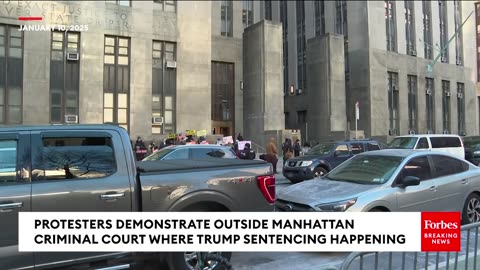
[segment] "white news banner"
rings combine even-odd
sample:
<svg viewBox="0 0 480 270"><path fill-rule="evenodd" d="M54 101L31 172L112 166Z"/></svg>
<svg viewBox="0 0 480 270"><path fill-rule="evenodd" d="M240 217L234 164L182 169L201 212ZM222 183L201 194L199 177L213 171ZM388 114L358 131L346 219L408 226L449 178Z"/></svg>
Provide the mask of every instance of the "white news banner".
<svg viewBox="0 0 480 270"><path fill-rule="evenodd" d="M77 251L116 252L183 251L188 250L203 251L260 252L341 252L364 251L421 251L421 213L372 213L262 212L118 212L19 212L19 252L73 252Z"/></svg>

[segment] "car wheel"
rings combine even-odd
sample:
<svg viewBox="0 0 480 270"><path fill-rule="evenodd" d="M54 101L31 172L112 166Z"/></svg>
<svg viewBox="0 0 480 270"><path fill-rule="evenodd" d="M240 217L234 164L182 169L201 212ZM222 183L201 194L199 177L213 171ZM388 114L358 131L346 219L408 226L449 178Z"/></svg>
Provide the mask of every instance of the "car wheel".
<svg viewBox="0 0 480 270"><path fill-rule="evenodd" d="M480 196L476 194L472 193L467 199L464 206L462 214L462 223L465 224L480 222Z"/></svg>
<svg viewBox="0 0 480 270"><path fill-rule="evenodd" d="M324 168L322 167L317 167L316 169L315 167L314 174L314 178L319 178L323 176L329 172Z"/></svg>
<svg viewBox="0 0 480 270"><path fill-rule="evenodd" d="M184 252L180 253L176 251L175 253L171 253L168 262L168 264L171 270L195 270L200 269L198 263L198 256L197 252ZM226 269L219 262L213 261L207 261L200 270L221 270ZM220 255L230 261L232 254L231 252L211 252L211 253Z"/></svg>

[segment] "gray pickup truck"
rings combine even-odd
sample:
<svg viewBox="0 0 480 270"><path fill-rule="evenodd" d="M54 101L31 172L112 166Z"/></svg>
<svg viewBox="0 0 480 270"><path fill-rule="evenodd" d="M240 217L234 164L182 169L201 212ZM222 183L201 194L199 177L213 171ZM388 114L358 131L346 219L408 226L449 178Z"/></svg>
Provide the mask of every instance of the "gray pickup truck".
<svg viewBox="0 0 480 270"><path fill-rule="evenodd" d="M262 161L214 159L143 162L136 163L127 132L122 128L112 125L52 125L50 126L29 126L5 127L0 129L0 269L41 269L45 268L104 269L121 269L134 268L135 262L152 255L168 263L169 267L176 270L193 269L196 263L195 255L187 253L159 253L155 254L139 253L82 253L40 252L36 253L18 252L18 212L23 211L51 212L110 211L132 212L141 211L273 211L275 198L275 179L270 165ZM213 265L209 269L219 268ZM225 258L232 254L226 253Z"/></svg>

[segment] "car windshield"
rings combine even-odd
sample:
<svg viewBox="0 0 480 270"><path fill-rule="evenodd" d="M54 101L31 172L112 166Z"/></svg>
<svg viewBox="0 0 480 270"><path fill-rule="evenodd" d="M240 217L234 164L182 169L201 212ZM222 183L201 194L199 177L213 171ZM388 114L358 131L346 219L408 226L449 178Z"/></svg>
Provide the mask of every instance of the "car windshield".
<svg viewBox="0 0 480 270"><path fill-rule="evenodd" d="M164 148L144 158L142 161L154 161L161 160L167 155L176 149L170 148Z"/></svg>
<svg viewBox="0 0 480 270"><path fill-rule="evenodd" d="M332 151L334 144L320 144L315 146L306 153L306 155L326 155L330 153Z"/></svg>
<svg viewBox="0 0 480 270"><path fill-rule="evenodd" d="M466 148L468 148L474 150L480 150L480 137L467 137L463 139L465 149Z"/></svg>
<svg viewBox="0 0 480 270"><path fill-rule="evenodd" d="M393 149L414 149L417 139L416 137L398 137L393 140L388 144L388 148Z"/></svg>
<svg viewBox="0 0 480 270"><path fill-rule="evenodd" d="M389 180L394 172L400 165L403 159L402 157L378 155L358 155L343 163L325 176L328 179L337 181L352 182L363 184L382 184Z"/></svg>

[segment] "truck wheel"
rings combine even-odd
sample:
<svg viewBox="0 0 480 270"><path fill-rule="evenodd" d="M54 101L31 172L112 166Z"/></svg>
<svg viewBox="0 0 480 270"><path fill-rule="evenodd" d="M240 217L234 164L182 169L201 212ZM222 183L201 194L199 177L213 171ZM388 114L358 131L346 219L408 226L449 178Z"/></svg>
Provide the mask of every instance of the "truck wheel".
<svg viewBox="0 0 480 270"><path fill-rule="evenodd" d="M176 252L169 255L168 263L170 270L194 270L199 269L197 265L198 261L196 252L186 252L180 253ZM213 262L209 261L201 270L224 270L225 268L217 262ZM215 252L213 253L218 254L230 261L232 254L231 252Z"/></svg>
<svg viewBox="0 0 480 270"><path fill-rule="evenodd" d="M315 167L314 174L314 178L319 178L328 173L328 172L325 168L321 167L317 167L316 169Z"/></svg>

